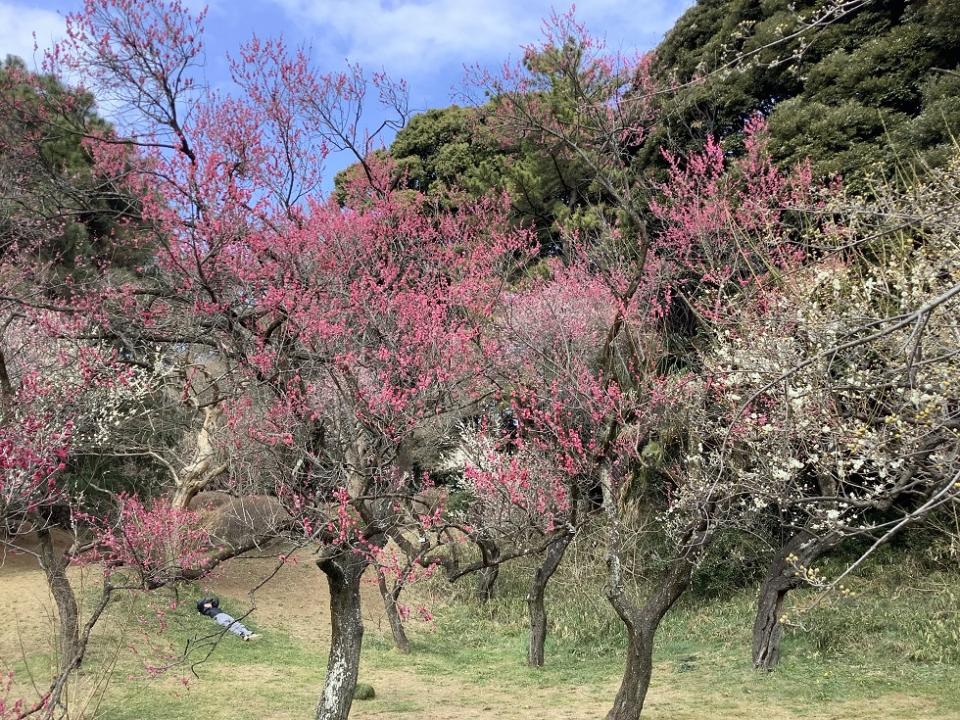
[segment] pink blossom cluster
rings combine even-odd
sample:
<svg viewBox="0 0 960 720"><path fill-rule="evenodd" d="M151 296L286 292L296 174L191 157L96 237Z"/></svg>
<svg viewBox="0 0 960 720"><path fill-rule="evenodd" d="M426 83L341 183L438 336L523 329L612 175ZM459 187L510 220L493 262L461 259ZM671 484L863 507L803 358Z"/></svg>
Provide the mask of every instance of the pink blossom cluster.
<svg viewBox="0 0 960 720"><path fill-rule="evenodd" d="M206 560L210 539L198 513L172 508L168 501L159 499L148 505L135 496L122 494L117 497L118 511L116 518L106 519L81 513L78 519L89 524L95 536L94 548L83 558L103 563L106 571L126 570L136 572L141 584L148 587L161 583L165 576L182 570L202 567Z"/></svg>

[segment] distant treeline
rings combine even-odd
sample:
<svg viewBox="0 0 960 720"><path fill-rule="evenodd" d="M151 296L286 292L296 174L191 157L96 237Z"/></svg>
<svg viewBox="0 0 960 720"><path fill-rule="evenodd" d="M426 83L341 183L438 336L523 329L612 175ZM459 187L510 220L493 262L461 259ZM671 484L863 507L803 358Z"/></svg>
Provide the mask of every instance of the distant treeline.
<svg viewBox="0 0 960 720"><path fill-rule="evenodd" d="M701 0L682 15L654 52L651 71L658 84L658 122L632 150L631 171L653 183L665 177L664 148L682 153L700 146L708 135L721 140L728 154L740 153L744 121L756 112L767 116L774 159L789 165L809 159L816 177L841 176L846 187L868 192L878 183L914 178L949 160L955 132L960 126L960 4L954 0L830 0ZM559 224L590 227L609 204L590 170L561 153L551 153L540 143L507 144L488 124L499 98L486 96L473 107L450 106L416 115L398 134L388 151L397 165L397 183L449 201L459 193L474 197L494 189L509 190L518 220L537 226L546 245L556 241ZM546 81L548 102L564 103L569 97L563 78L550 76L549 62L528 53L526 66L537 66ZM350 167L338 176L339 189L356 169Z"/></svg>

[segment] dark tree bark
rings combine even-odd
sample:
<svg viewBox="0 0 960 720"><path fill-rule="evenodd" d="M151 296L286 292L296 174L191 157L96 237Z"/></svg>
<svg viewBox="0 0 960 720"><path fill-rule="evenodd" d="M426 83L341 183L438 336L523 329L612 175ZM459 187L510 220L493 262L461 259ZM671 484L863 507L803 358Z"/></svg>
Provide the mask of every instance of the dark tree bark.
<svg viewBox="0 0 960 720"><path fill-rule="evenodd" d="M365 558L350 551L345 551L333 557L319 560L317 565L326 575L329 587L331 610L331 645L324 687L316 708L316 720L347 720L351 707L358 676L362 639L364 630L361 613L360 585L362 576L368 562Z"/></svg>
<svg viewBox="0 0 960 720"><path fill-rule="evenodd" d="M480 604L484 604L493 598L495 594L495 586L500 570L500 549L495 540L491 538L480 538L476 541L480 548L484 566L479 571L478 576L477 599Z"/></svg>
<svg viewBox="0 0 960 720"><path fill-rule="evenodd" d="M783 630L780 620L785 600L789 592L803 585L803 580L796 572L796 565L808 567L839 544L841 538L835 534L819 537L804 529L798 532L785 543L771 564L760 590L757 611L753 629L752 655L755 668L769 671L774 669L780 659Z"/></svg>
<svg viewBox="0 0 960 720"><path fill-rule="evenodd" d="M37 531L40 554L40 562L50 590L58 609L58 641L59 665L61 669L74 665L74 660L80 656L79 613L75 594L66 575L67 561L63 554L56 549L49 529L45 527Z"/></svg>
<svg viewBox="0 0 960 720"><path fill-rule="evenodd" d="M755 668L770 671L778 664L781 653L782 627L780 620L785 599L790 591L802 585L803 581L796 573L796 565L808 568L820 558L840 545L845 536L850 536L850 530L835 530L820 536L803 527L793 535L774 559L760 590L757 613L753 629L752 656ZM889 509L902 493L909 492L916 473L928 459L951 435L945 432L931 435L902 468L895 485L887 491L885 497L871 500L868 508L879 513ZM926 511L915 513L891 532L884 535L883 543L889 542L899 530L926 517ZM837 489L833 482L821 478L819 491L823 497L836 497ZM935 485L928 490L934 493Z"/></svg>
<svg viewBox="0 0 960 720"><path fill-rule="evenodd" d="M88 619L78 637L77 651L69 662L61 663L59 671L52 681L48 689L32 707L24 708L17 716L18 718L39 717L39 712L44 711L44 718L50 718L62 710L66 712L66 704L62 701L70 677L82 664L89 641L91 632L101 617L111 598L113 589L106 574L103 580L103 588L99 601L93 609Z"/></svg>
<svg viewBox="0 0 960 720"><path fill-rule="evenodd" d="M780 658L780 648L782 636L782 628L780 620L783 604L789 590L795 588L799 583L793 579L778 575L768 575L761 589L758 601L758 608L753 628L752 655L755 668L770 671L776 666Z"/></svg>
<svg viewBox="0 0 960 720"><path fill-rule="evenodd" d="M709 523L702 519L700 526L691 526L678 546L682 551L666 568L654 589L640 606L631 600L625 589L622 555L622 525L619 512L619 496L617 486L612 481L609 467L601 467L601 484L604 512L607 517L607 594L608 600L626 627L628 638L627 656L623 678L612 708L606 716L606 720L639 720L651 679L653 666L653 646L655 634L663 618L688 587L694 571L696 561L706 549L712 537Z"/></svg>
<svg viewBox="0 0 960 720"><path fill-rule="evenodd" d="M559 538L547 548L542 561L534 574L526 600L528 605L530 626L529 633L528 655L527 659L530 666L541 667L545 664L545 653L544 648L547 631L547 618L544 601L547 584L558 568L573 537L573 533L567 533Z"/></svg>
<svg viewBox="0 0 960 720"><path fill-rule="evenodd" d="M640 717L652 675L654 642L655 634L663 618L689 586L695 565L689 557L679 557L670 564L660 579L657 589L648 597L642 607L633 606L623 595L609 599L625 624L628 632L628 645L624 675L613 706L606 716L607 720L636 720Z"/></svg>
<svg viewBox="0 0 960 720"><path fill-rule="evenodd" d="M400 652L406 654L410 652L410 644L406 635L398 607L398 602L403 586L399 583L392 591L388 586L387 580L382 571L377 568L378 584L396 649Z"/></svg>

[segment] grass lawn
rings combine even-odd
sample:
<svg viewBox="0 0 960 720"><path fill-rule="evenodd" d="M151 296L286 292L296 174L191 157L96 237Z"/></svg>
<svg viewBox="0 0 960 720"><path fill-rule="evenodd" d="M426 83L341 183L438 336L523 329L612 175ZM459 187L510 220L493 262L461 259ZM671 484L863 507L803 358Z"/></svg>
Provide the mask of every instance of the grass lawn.
<svg viewBox="0 0 960 720"><path fill-rule="evenodd" d="M690 718L827 719L960 718L958 616L953 589L958 577L933 574L906 584L897 565L880 563L859 585L858 598L832 600L801 617L805 628L788 631L781 668L770 674L753 672L748 653L754 594L750 589L722 599L695 598L682 603L666 620L658 637L657 665L644 716L661 720ZM576 720L603 717L617 688L622 659L622 641L616 621L602 603L585 602L560 577L548 600L552 630L547 647L547 668L526 668L522 571L504 579L500 598L482 608L471 602L454 601L439 583L420 592L434 595L435 622L411 626L413 652L407 657L394 651L377 606L378 596L372 586L365 590L367 626L360 680L376 688L375 699L355 702L353 717L470 720L477 718L542 718ZM328 624L325 602L310 566L289 577L259 603L249 623L264 634L260 642L244 643L229 635L213 646L206 638L218 628L185 600L176 611L166 606L171 596L154 595L149 601L128 596L113 604L94 644L84 674L73 693L74 708L86 704L87 716L113 720L281 720L310 717L325 673ZM212 583L225 608L245 608L238 578L225 577ZM186 654L187 660L152 678L143 667ZM42 677L50 655L39 651L27 657L35 677ZM147 638L140 627L156 627L156 610L164 612L166 631ZM808 603L811 595L796 592L794 604ZM12 664L22 678L27 670L22 660ZM286 599L307 595L301 608Z"/></svg>

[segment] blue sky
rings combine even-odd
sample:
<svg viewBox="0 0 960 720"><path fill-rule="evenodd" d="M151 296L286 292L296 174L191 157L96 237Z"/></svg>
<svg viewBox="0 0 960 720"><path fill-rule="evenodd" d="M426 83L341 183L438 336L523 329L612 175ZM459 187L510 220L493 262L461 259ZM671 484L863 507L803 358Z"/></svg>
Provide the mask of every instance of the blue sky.
<svg viewBox="0 0 960 720"><path fill-rule="evenodd" d="M540 21L555 8L562 11L570 7L566 3L516 0L233 0L211 0L207 22L207 81L215 85L227 80L225 55L254 33L262 37L283 35L290 44L308 43L321 67L338 70L349 59L371 70L386 69L391 76L407 78L413 110L449 105L462 79L464 64L498 64L511 57L518 58L520 45L540 39ZM653 48L692 0L589 0L577 3L577 15L593 33L605 37L609 46L628 50ZM35 33L42 49L63 31L62 14L78 8L79 0L0 0L0 57L10 53L31 59ZM329 175L345 163L348 158L330 158ZM190 4L203 5L199 0L190 0Z"/></svg>

